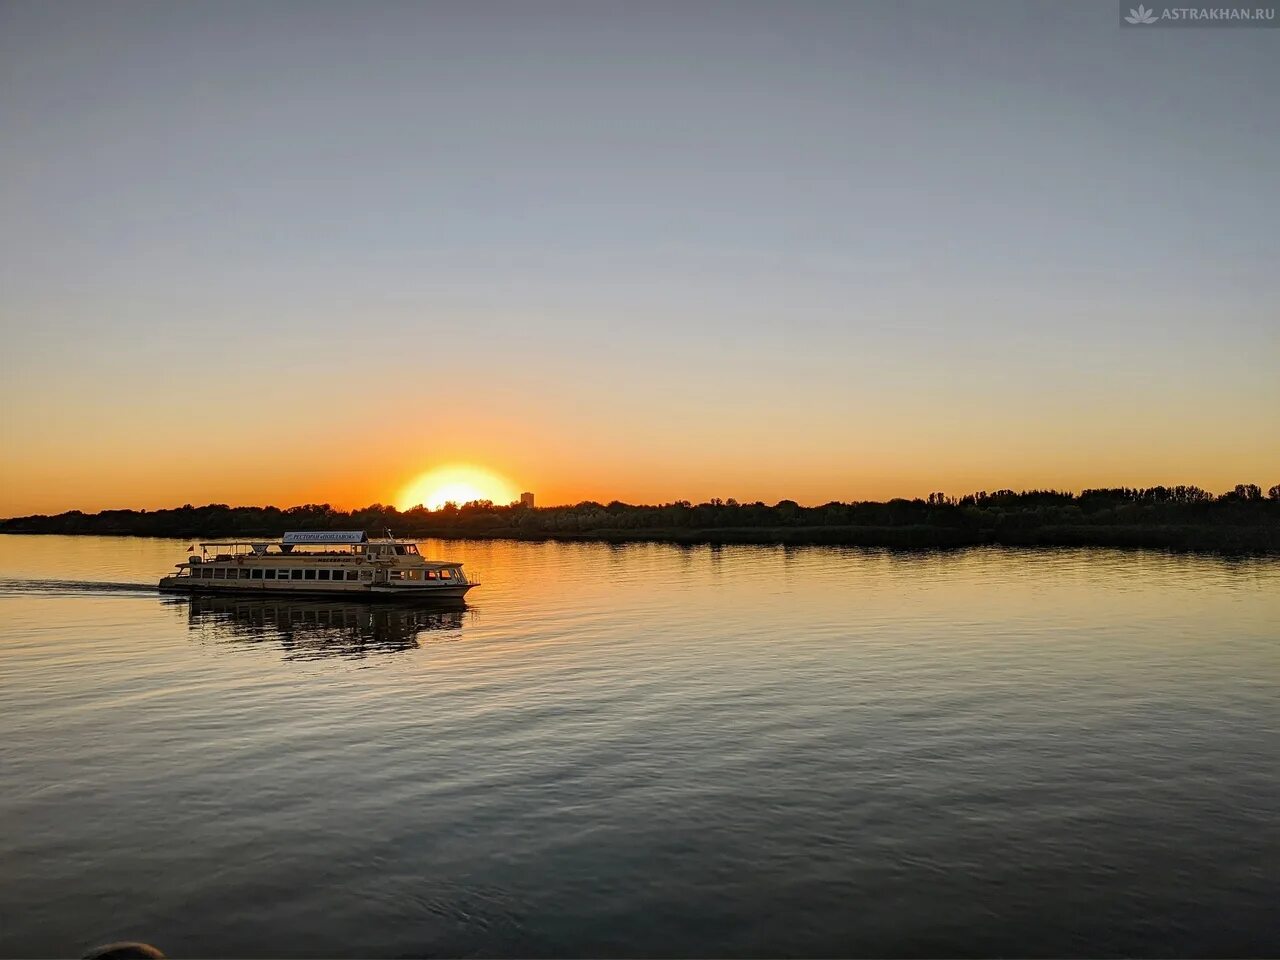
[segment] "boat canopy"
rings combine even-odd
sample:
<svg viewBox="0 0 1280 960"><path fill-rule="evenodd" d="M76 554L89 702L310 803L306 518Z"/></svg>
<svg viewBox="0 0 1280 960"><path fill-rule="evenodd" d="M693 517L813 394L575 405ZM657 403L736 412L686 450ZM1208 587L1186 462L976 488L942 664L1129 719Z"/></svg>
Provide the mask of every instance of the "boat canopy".
<svg viewBox="0 0 1280 960"><path fill-rule="evenodd" d="M314 532L287 532L279 539L251 539L208 541L200 541L201 548L246 546L254 548L255 552L263 552L267 546L276 546L287 552L295 546L321 546L348 545L352 546L377 545L416 545L419 541L415 538L371 538L363 531L318 531Z"/></svg>

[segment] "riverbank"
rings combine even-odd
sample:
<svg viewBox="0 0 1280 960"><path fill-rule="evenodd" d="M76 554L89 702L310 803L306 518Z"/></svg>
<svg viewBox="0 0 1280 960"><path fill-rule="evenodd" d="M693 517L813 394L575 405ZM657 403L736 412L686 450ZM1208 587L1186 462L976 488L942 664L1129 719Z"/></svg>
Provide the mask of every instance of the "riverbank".
<svg viewBox="0 0 1280 960"><path fill-rule="evenodd" d="M119 510L88 514L79 511L0 520L0 533L170 537L195 540L272 538L291 530L360 530L421 538L539 541L660 542L692 544L817 544L920 549L982 545L1138 547L1180 550L1280 553L1280 486L1264 497L1256 486L1241 486L1218 497L1193 487L1087 490L1079 494L1050 491L978 493L955 499L936 493L927 500L833 503L808 508L787 500L773 505L716 500L695 505L682 501L654 506L591 502L552 507L500 506L484 502L427 510L420 507L404 511L381 505L346 512L322 503L286 508L210 504L153 511Z"/></svg>
<svg viewBox="0 0 1280 960"><path fill-rule="evenodd" d="M524 542L666 543L684 545L823 545L915 550L926 549L952 549L972 546L1141 548L1224 553L1259 553L1280 555L1280 529L1269 527L1160 526L1150 527L1082 526L1056 526L1028 529L984 529L972 530L921 525L895 527L841 526L742 528L550 531L510 528L461 531L449 528L418 530L409 534L422 539L461 540L506 540ZM180 534L74 532L0 529L0 534L67 536L161 536L195 540L230 536L190 531ZM272 538L279 534L256 530L236 536Z"/></svg>

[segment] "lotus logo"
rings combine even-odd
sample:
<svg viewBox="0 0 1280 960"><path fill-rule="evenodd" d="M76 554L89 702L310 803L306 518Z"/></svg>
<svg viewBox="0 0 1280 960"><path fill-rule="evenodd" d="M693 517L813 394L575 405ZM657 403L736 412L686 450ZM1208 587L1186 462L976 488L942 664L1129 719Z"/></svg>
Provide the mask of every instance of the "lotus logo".
<svg viewBox="0 0 1280 960"><path fill-rule="evenodd" d="M1129 24L1151 24L1157 21L1154 11L1146 8L1141 3L1136 9L1130 8L1130 15L1124 18Z"/></svg>

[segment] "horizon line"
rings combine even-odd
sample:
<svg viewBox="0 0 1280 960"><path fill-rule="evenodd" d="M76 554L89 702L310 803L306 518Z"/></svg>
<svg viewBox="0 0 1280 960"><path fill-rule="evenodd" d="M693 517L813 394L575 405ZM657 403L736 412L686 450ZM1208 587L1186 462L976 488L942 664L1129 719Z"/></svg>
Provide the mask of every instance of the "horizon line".
<svg viewBox="0 0 1280 960"><path fill-rule="evenodd" d="M1049 495L1079 497L1091 492L1109 492L1130 491L1137 493L1163 491L1207 494L1215 499L1250 488L1262 493L1264 488L1256 483L1238 483L1220 493L1192 484L1157 484L1149 486L1111 486L1083 487L1079 489L1039 488L977 490L954 496L942 491L933 491L926 497L893 497L881 500L868 499L828 500L818 503L803 503L786 497L771 504L761 500L738 500L734 497L714 498L696 503L685 498L651 503L636 503L614 499L607 501L588 499L563 503L528 506L517 500L506 503L480 499L458 503L447 503L434 510L421 503L405 509L377 502L358 507L340 508L326 502L309 502L280 507L270 504L232 504L221 502L150 508L144 507L116 507L90 511L72 508L53 513L36 513L0 518L0 523L42 517L53 517L75 514L90 516L108 513L157 513L202 510L213 508L232 510L273 510L284 512L311 507L323 507L338 513L352 514L373 510L389 511L401 514L420 512L435 514L477 505L497 509L517 507L536 510L563 509L591 505L606 507L616 504L626 507L641 508L718 506L722 507L763 506L774 508L788 504L807 510L834 504L848 505L902 501L941 505L954 505L967 498L983 499L998 496ZM1280 499L1280 482L1264 490L1268 499Z"/></svg>

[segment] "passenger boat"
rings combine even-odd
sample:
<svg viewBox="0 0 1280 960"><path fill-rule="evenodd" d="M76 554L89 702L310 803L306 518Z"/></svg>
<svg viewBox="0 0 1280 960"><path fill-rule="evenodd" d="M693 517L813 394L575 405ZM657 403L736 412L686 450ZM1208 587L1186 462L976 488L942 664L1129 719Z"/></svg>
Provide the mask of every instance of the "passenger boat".
<svg viewBox="0 0 1280 960"><path fill-rule="evenodd" d="M193 552L186 562L176 564L177 572L161 578L158 588L170 591L250 594L297 594L355 597L405 597L459 600L479 582L466 577L461 563L425 560L413 539L370 539L364 531L288 532L278 540L257 540L201 542L199 556Z"/></svg>

